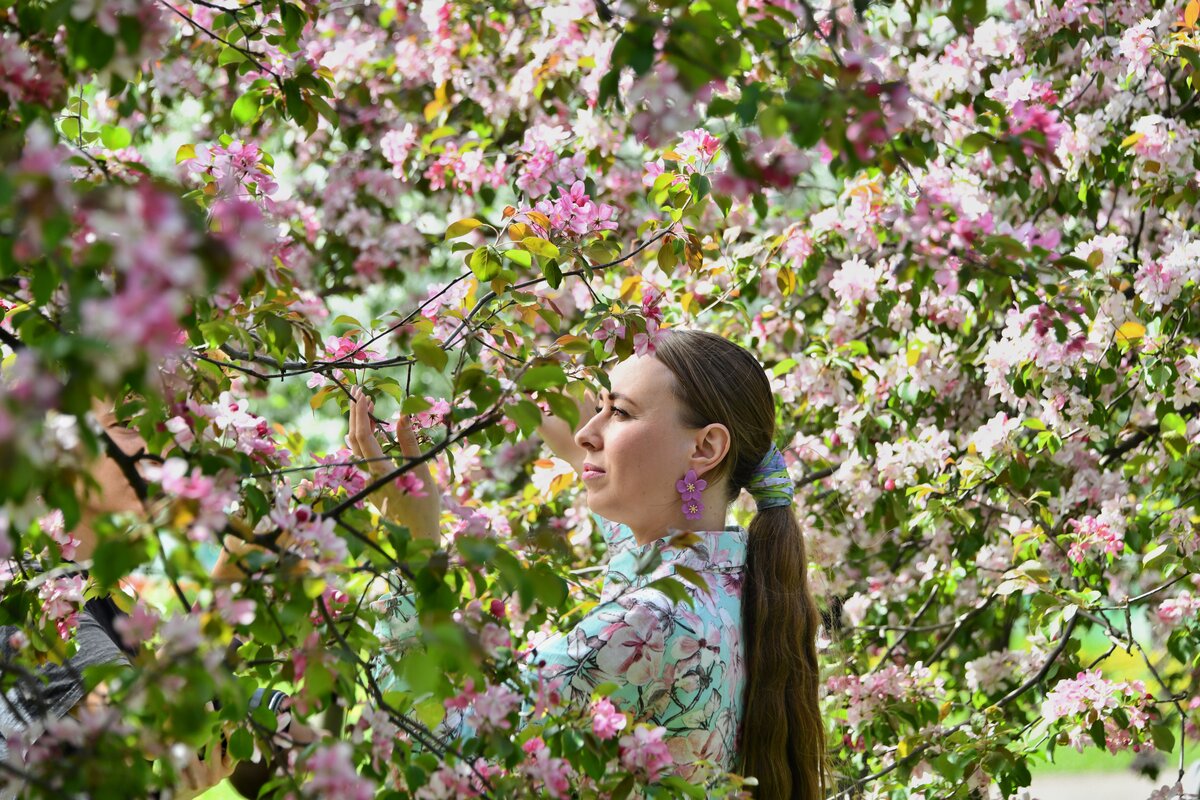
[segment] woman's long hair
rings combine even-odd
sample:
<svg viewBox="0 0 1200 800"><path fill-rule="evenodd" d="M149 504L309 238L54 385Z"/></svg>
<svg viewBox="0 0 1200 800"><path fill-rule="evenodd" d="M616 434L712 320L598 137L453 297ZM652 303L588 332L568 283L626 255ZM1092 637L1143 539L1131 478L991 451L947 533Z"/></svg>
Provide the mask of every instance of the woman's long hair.
<svg viewBox="0 0 1200 800"><path fill-rule="evenodd" d="M821 619L809 586L805 542L791 506L770 508L756 514L750 524L742 606L747 678L738 759L741 773L758 779L758 800L818 800L826 795L827 756L825 733L819 707L820 672L815 639ZM671 329L657 341L655 355L676 377L674 391L684 410L683 425L694 428L721 422L731 433L728 456L706 476L710 483L727 476L732 500L749 484L756 468L773 444L776 414L770 382L761 364L749 351L719 336L697 330Z"/></svg>

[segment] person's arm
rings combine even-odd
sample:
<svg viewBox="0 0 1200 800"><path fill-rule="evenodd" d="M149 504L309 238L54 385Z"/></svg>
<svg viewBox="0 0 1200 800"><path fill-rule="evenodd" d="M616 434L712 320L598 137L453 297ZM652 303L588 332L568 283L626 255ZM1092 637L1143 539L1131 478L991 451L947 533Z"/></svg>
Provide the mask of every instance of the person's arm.
<svg viewBox="0 0 1200 800"><path fill-rule="evenodd" d="M377 504L384 515L398 524L407 527L414 538L424 538L440 542L440 493L426 463L422 463L409 472L421 481L423 495L404 492L391 481L376 492L383 499ZM377 478L395 470L396 462L386 457L375 435L371 415L374 407L373 400L364 393L361 387L355 387L351 392L349 444L356 457L367 460L368 470ZM397 418L396 439L404 458L414 458L422 455L415 433L411 429L408 416L402 413Z"/></svg>
<svg viewBox="0 0 1200 800"><path fill-rule="evenodd" d="M579 422L575 430L563 419L548 413L543 414L542 421L538 428L538 433L554 455L568 462L578 474L581 470L587 452L574 441L575 432L588 422L595 413L596 398L589 389L582 404L577 402L580 414Z"/></svg>

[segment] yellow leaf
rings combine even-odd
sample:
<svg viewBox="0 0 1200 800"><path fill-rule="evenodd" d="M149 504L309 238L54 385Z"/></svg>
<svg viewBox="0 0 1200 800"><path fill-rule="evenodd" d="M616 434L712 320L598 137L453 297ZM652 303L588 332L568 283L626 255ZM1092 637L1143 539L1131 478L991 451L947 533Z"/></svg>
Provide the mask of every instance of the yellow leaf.
<svg viewBox="0 0 1200 800"><path fill-rule="evenodd" d="M1200 0L1191 0L1186 7L1184 15L1184 21L1187 27L1191 28L1195 27L1198 19L1200 19Z"/></svg>
<svg viewBox="0 0 1200 800"><path fill-rule="evenodd" d="M1141 140L1144 136L1144 134L1139 132L1140 133L1134 133L1128 136L1122 141L1120 146L1123 148L1129 147Z"/></svg>
<svg viewBox="0 0 1200 800"><path fill-rule="evenodd" d="M530 229L528 225L519 222L510 225L508 231L510 239L514 241L520 241L530 235Z"/></svg>
<svg viewBox="0 0 1200 800"><path fill-rule="evenodd" d="M447 240L463 236L483 224L480 220L473 218L465 218L452 223L447 230L445 236Z"/></svg>
<svg viewBox="0 0 1200 800"><path fill-rule="evenodd" d="M1117 343L1128 344L1143 337L1146 331L1146 327L1135 321L1128 321L1121 325L1116 332Z"/></svg>
<svg viewBox="0 0 1200 800"><path fill-rule="evenodd" d="M545 230L549 232L551 225L549 217L542 213L537 211L529 211L526 215L527 217Z"/></svg>
<svg viewBox="0 0 1200 800"><path fill-rule="evenodd" d="M782 266L777 273L777 287L784 296L788 296L794 293L796 289L796 280L794 271L790 267Z"/></svg>
<svg viewBox="0 0 1200 800"><path fill-rule="evenodd" d="M320 390L310 398L310 406L313 410L317 410L323 405L325 401L333 391L335 387L327 386Z"/></svg>
<svg viewBox="0 0 1200 800"><path fill-rule="evenodd" d="M447 104L446 84L442 83L437 88L435 92L435 99L429 102L424 109L424 117L427 122L431 122L440 114Z"/></svg>
<svg viewBox="0 0 1200 800"><path fill-rule="evenodd" d="M683 312L686 314L690 313L690 309L694 301L694 293L688 292L681 298L680 302Z"/></svg>
<svg viewBox="0 0 1200 800"><path fill-rule="evenodd" d="M574 477L573 473L562 473L557 476L551 481L549 489L552 497L565 490L571 486L574 482Z"/></svg>
<svg viewBox="0 0 1200 800"><path fill-rule="evenodd" d="M628 302L642 280L641 275L634 275L626 277L622 283L619 295L620 299Z"/></svg>
<svg viewBox="0 0 1200 800"><path fill-rule="evenodd" d="M177 149L176 158L176 164L195 158L196 154L194 146L190 144L183 144Z"/></svg>
<svg viewBox="0 0 1200 800"><path fill-rule="evenodd" d="M922 346L919 342L909 346L906 354L907 366L912 367L916 365L919 362L922 349Z"/></svg>
<svg viewBox="0 0 1200 800"><path fill-rule="evenodd" d="M559 254L559 249L553 243L539 237L531 236L522 239L520 243L522 247L535 255L545 258L556 258Z"/></svg>

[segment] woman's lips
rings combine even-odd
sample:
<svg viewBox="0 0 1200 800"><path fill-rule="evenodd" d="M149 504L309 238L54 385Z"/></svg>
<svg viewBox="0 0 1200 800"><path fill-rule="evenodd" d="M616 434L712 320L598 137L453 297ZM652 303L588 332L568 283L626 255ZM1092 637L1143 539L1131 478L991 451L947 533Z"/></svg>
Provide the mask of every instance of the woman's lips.
<svg viewBox="0 0 1200 800"><path fill-rule="evenodd" d="M591 467L583 467L581 474L581 479L585 481L594 479L605 475L605 472Z"/></svg>

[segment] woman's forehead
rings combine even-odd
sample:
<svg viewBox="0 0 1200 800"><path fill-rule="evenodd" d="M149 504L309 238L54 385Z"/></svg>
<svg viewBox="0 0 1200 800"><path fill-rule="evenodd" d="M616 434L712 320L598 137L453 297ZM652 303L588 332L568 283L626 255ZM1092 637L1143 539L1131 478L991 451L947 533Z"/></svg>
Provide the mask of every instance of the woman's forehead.
<svg viewBox="0 0 1200 800"><path fill-rule="evenodd" d="M621 362L611 369L608 374L612 394L630 397L636 402L646 405L650 404L662 391L670 379L671 373L663 364L656 359L648 356L634 356Z"/></svg>

